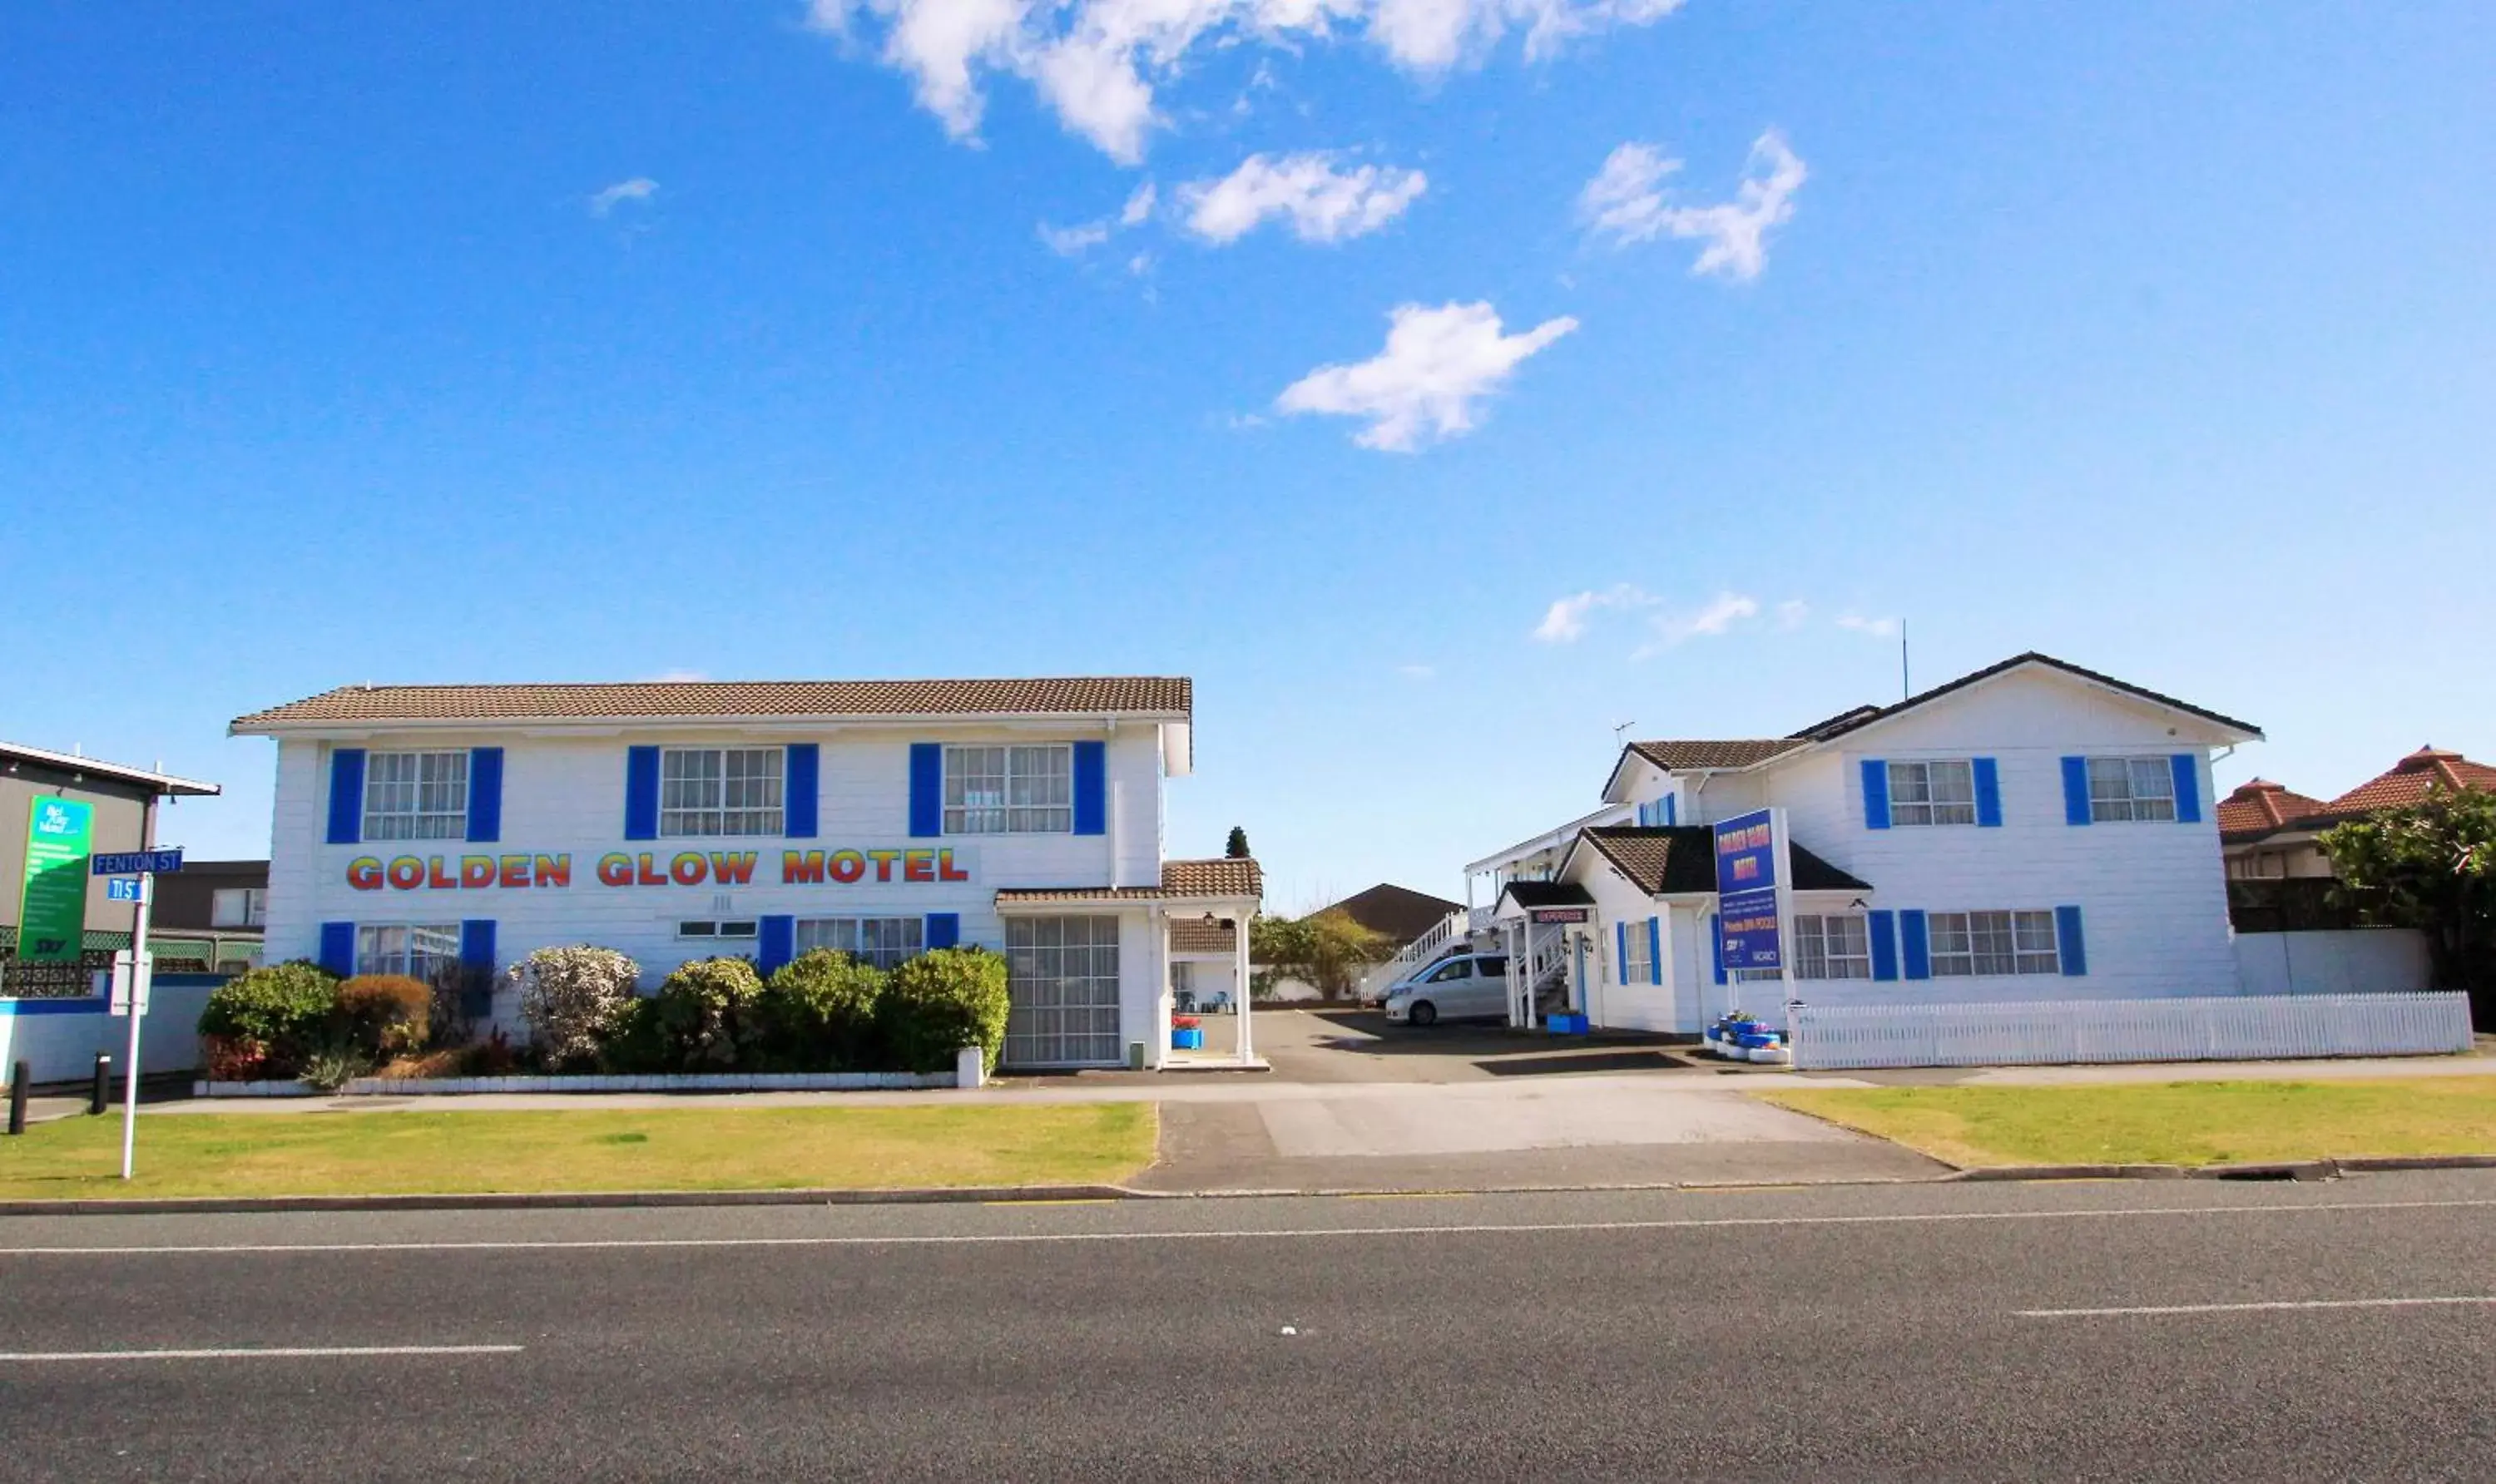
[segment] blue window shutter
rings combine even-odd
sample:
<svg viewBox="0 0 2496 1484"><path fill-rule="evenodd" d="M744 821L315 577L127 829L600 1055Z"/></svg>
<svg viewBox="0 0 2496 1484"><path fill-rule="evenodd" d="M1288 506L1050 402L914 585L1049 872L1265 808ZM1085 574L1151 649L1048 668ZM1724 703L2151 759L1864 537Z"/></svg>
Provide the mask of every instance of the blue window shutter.
<svg viewBox="0 0 2496 1484"><path fill-rule="evenodd" d="M1651 915L1647 920L1646 927L1650 965L1650 985L1661 985L1664 981L1663 966L1661 956L1662 938L1660 917Z"/></svg>
<svg viewBox="0 0 2496 1484"><path fill-rule="evenodd" d="M915 838L940 837L943 832L943 747L937 743L913 743L910 747L909 794L909 834Z"/></svg>
<svg viewBox="0 0 2496 1484"><path fill-rule="evenodd" d="M356 968L357 928L355 923L341 921L321 923L317 962L323 968L341 976L353 975Z"/></svg>
<svg viewBox="0 0 2496 1484"><path fill-rule="evenodd" d="M1728 983L1729 977L1725 965L1720 917L1712 913L1705 922L1711 948L1713 981L1718 984Z"/></svg>
<svg viewBox="0 0 2496 1484"><path fill-rule="evenodd" d="M660 749L655 746L633 746L628 749L626 785L625 836L628 840L652 840L658 838L661 772Z"/></svg>
<svg viewBox="0 0 2496 1484"><path fill-rule="evenodd" d="M1867 933L1871 955L1873 978L1877 981L1895 981L1899 976L1896 912L1887 910L1874 910L1868 913Z"/></svg>
<svg viewBox="0 0 2496 1484"><path fill-rule="evenodd" d="M1931 978L1927 914L1919 909L1899 912L1899 934L1901 941L1904 975L1908 980L1919 980Z"/></svg>
<svg viewBox="0 0 2496 1484"><path fill-rule="evenodd" d="M1635 823L1641 827L1649 825L1651 818L1651 811L1649 803L1641 802L1635 807Z"/></svg>
<svg viewBox="0 0 2496 1484"><path fill-rule="evenodd" d="M2178 822L2199 822L2201 818L2200 798L2198 757L2192 754L2177 754L2171 756L2175 813Z"/></svg>
<svg viewBox="0 0 2496 1484"><path fill-rule="evenodd" d="M923 926L923 946L929 950L957 947L960 941L960 918L958 912L930 912L925 915Z"/></svg>
<svg viewBox="0 0 2496 1484"><path fill-rule="evenodd" d="M1663 823L1669 827L1677 824L1677 794L1667 795L1663 801L1664 811Z"/></svg>
<svg viewBox="0 0 2496 1484"><path fill-rule="evenodd" d="M1078 835L1104 835L1107 831L1106 743L1096 740L1074 742L1072 759L1073 833Z"/></svg>
<svg viewBox="0 0 2496 1484"><path fill-rule="evenodd" d="M2067 825L2089 825L2092 821L2089 786L2086 759L2080 757L2064 757L2061 761Z"/></svg>
<svg viewBox="0 0 2496 1484"><path fill-rule="evenodd" d="M360 748L332 749L327 844L359 844L366 753Z"/></svg>
<svg viewBox="0 0 2496 1484"><path fill-rule="evenodd" d="M820 746L814 743L790 744L785 750L784 770L784 835L789 838L811 839L817 837L819 823Z"/></svg>
<svg viewBox="0 0 2496 1484"><path fill-rule="evenodd" d="M1987 757L1972 758L1972 771L1978 825L1984 827L2000 827L2003 822L1997 759Z"/></svg>
<svg viewBox="0 0 2496 1484"><path fill-rule="evenodd" d="M2087 967L2081 910L2078 906L2060 906L2055 909L2058 946L2061 960L2061 973L2067 976L2085 976Z"/></svg>
<svg viewBox="0 0 2496 1484"><path fill-rule="evenodd" d="M1875 831L1891 827L1887 760L1867 758L1860 765L1866 827Z"/></svg>
<svg viewBox="0 0 2496 1484"><path fill-rule="evenodd" d="M479 747L470 749L466 840L473 843L495 843L500 841L505 751L499 747Z"/></svg>
<svg viewBox="0 0 2496 1484"><path fill-rule="evenodd" d="M782 914L761 916L758 927L758 969L761 974L768 975L794 959L794 916Z"/></svg>
<svg viewBox="0 0 2496 1484"><path fill-rule="evenodd" d="M1629 968L1627 960L1628 927L1627 921L1619 921L1615 923L1616 933L1616 951L1615 958L1617 982L1624 985L1629 983Z"/></svg>
<svg viewBox="0 0 2496 1484"><path fill-rule="evenodd" d="M490 1015L492 1006L492 977L496 965L496 921L489 919L462 920L460 934L460 963L472 977L461 990L462 1012L473 1019Z"/></svg>

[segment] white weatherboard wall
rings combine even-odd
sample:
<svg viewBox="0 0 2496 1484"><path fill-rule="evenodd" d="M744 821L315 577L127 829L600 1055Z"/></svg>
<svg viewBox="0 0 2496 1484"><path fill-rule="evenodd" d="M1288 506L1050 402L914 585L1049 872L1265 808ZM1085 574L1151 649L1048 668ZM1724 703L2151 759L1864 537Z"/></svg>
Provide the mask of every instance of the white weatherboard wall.
<svg viewBox="0 0 2496 1484"><path fill-rule="evenodd" d="M27 1061L34 1083L73 1082L89 1077L98 1052L113 1057L116 1079L124 1069L129 1021L107 1013L102 1000L0 1000L0 1081L17 1060ZM156 981L141 1030L142 1074L188 1070L201 1066L198 1019L217 980L205 975L161 975Z"/></svg>
<svg viewBox="0 0 2496 1484"><path fill-rule="evenodd" d="M2474 1036L2465 995L2449 994L2193 998L1834 1007L1809 1005L1795 1014L1794 1066L1808 1069L2231 1060L2452 1053L2470 1050Z"/></svg>
<svg viewBox="0 0 2496 1484"><path fill-rule="evenodd" d="M2402 928L2372 928L2353 930L2237 934L2232 943L2244 992L2250 995L2366 994L2420 991L2429 986L2429 959L2425 940L2417 930Z"/></svg>
<svg viewBox="0 0 2496 1484"><path fill-rule="evenodd" d="M993 900L999 888L1155 885L1161 867L1162 752L1155 725L1075 718L1056 725L760 726L634 726L577 729L492 727L355 734L339 741L287 737L279 742L266 933L266 962L318 956L322 923L376 924L494 922L498 968L542 947L584 943L622 950L640 963L645 990L681 963L717 954L756 954L759 943L678 939L677 923L696 919L958 913L961 943L1003 951L1006 931ZM909 826L911 744L1025 744L1088 740L1105 742L1106 833L912 837ZM813 835L626 839L627 750L634 746L752 746L819 745L818 827ZM505 751L499 839L327 844L330 755L342 745L374 752L498 747ZM357 860L441 857L452 873L469 856L569 855L569 885L358 888L348 879ZM1159 1061L1164 964L1145 911L1068 906L1070 915L1111 911L1121 918L1122 1039L1146 1041L1149 1060ZM968 881L908 881L896 863L889 881L783 882L784 851L948 849ZM751 853L755 859L749 883L605 885L598 875L603 855L649 856L662 872L677 853ZM497 998L498 1018L510 1019L509 995Z"/></svg>

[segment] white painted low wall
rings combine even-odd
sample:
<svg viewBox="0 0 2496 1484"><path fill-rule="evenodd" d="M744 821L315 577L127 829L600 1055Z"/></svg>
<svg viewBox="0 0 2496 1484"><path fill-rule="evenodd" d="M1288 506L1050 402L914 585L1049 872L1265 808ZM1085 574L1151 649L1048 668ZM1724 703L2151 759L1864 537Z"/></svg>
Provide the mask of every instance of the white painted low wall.
<svg viewBox="0 0 2496 1484"><path fill-rule="evenodd" d="M2470 1049L2473 1034L2464 995L2391 993L1936 1005L1802 1006L1794 1014L1794 1065L1805 1069L2275 1059L2460 1052Z"/></svg>
<svg viewBox="0 0 2496 1484"><path fill-rule="evenodd" d="M196 1081L193 1096L206 1098L412 1097L491 1094L564 1094L650 1092L892 1091L948 1089L962 1085L959 1065L955 1071L929 1073L889 1072L812 1073L733 1073L515 1075L458 1078L358 1078L331 1096L295 1080ZM965 1054L966 1060L979 1057L976 1047Z"/></svg>
<svg viewBox="0 0 2496 1484"><path fill-rule="evenodd" d="M100 1052L113 1057L116 1077L122 1073L129 1025L127 1019L109 1015L102 998L72 1000L0 1000L0 1081L5 1081L16 1060L28 1061L34 1084L82 1081L92 1075L94 1057ZM141 1030L142 1074L191 1070L203 1065L197 1024L209 994L220 980L206 975L159 976Z"/></svg>
<svg viewBox="0 0 2496 1484"><path fill-rule="evenodd" d="M2247 995L2365 994L2422 991L2429 986L2429 960L2424 935L2408 928L2363 928L2351 930L2234 934L2233 943L2240 982Z"/></svg>

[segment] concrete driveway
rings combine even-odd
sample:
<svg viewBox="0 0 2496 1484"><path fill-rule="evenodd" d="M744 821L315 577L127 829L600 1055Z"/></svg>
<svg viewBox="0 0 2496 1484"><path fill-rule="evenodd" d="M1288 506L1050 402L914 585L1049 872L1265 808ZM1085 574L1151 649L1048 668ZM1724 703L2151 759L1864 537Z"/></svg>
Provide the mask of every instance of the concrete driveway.
<svg viewBox="0 0 2496 1484"><path fill-rule="evenodd" d="M1255 1011L1255 1050L1271 1064L1273 1079L1296 1083L1454 1083L1576 1074L1690 1071L1692 1064L1672 1053L1687 1040L1633 1034L1609 1034L1588 1037L1557 1037L1488 1023L1447 1023L1425 1028L1391 1023L1378 1010L1276 1008ZM1205 1017L1210 1051L1234 1045L1235 1017Z"/></svg>

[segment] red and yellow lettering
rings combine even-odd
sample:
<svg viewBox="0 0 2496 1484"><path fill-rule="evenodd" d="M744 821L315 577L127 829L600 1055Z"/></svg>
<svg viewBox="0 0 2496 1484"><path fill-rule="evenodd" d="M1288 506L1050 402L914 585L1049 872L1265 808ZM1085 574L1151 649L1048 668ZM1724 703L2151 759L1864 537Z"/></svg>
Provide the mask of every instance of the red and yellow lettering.
<svg viewBox="0 0 2496 1484"><path fill-rule="evenodd" d="M782 881L784 884L822 884L826 879L824 851L818 850L802 851L783 850Z"/></svg>
<svg viewBox="0 0 2496 1484"><path fill-rule="evenodd" d="M493 886L496 879L496 863L491 856L463 856L459 868L459 885L464 889L476 889Z"/></svg>
<svg viewBox="0 0 2496 1484"><path fill-rule="evenodd" d="M530 857L526 855L507 855L500 858L497 884L506 888L526 887L529 883Z"/></svg>
<svg viewBox="0 0 2496 1484"><path fill-rule="evenodd" d="M639 855L637 882L643 885L664 885L669 883L667 875L655 868L653 853L643 852Z"/></svg>
<svg viewBox="0 0 2496 1484"><path fill-rule="evenodd" d="M710 867L713 880L723 885L750 884L758 856L756 851L739 852L713 852L710 857Z"/></svg>
<svg viewBox="0 0 2496 1484"><path fill-rule="evenodd" d="M402 856L391 859L387 868L387 879L390 887L403 890L420 888L424 882L424 863L414 856Z"/></svg>
<svg viewBox="0 0 2496 1484"><path fill-rule="evenodd" d="M366 891L377 890L383 885L384 870L381 860L374 857L358 857L349 864L346 877L349 885L354 889Z"/></svg>
<svg viewBox="0 0 2496 1484"><path fill-rule="evenodd" d="M913 882L932 881L936 879L934 853L931 850L915 849L904 851L903 856L905 880Z"/></svg>
<svg viewBox="0 0 2496 1484"><path fill-rule="evenodd" d="M950 849L937 850L938 880L949 882L969 881L972 877L966 869L957 868L953 859L953 851Z"/></svg>
<svg viewBox="0 0 2496 1484"><path fill-rule="evenodd" d="M458 880L446 866L446 857L434 856L428 860L428 875L426 884L433 889L457 889Z"/></svg>
<svg viewBox="0 0 2496 1484"><path fill-rule="evenodd" d="M865 858L857 850L840 850L829 856L829 873L834 881L842 883L854 883L862 879L865 869Z"/></svg>
<svg viewBox="0 0 2496 1484"><path fill-rule="evenodd" d="M596 868L596 875L602 884L609 886L626 886L634 883L634 863L629 856L619 853L610 853L601 856Z"/></svg>
<svg viewBox="0 0 2496 1484"><path fill-rule="evenodd" d="M687 886L701 884L707 873L707 862L702 854L693 852L680 852L670 863L669 874L675 884Z"/></svg>
<svg viewBox="0 0 2496 1484"><path fill-rule="evenodd" d="M896 850L869 850L863 853L876 864L876 880L880 882L891 881L893 862L903 853Z"/></svg>
<svg viewBox="0 0 2496 1484"><path fill-rule="evenodd" d="M536 886L569 887L571 876L570 855L566 853L555 855L536 855L533 875ZM608 857L620 861L622 857Z"/></svg>

